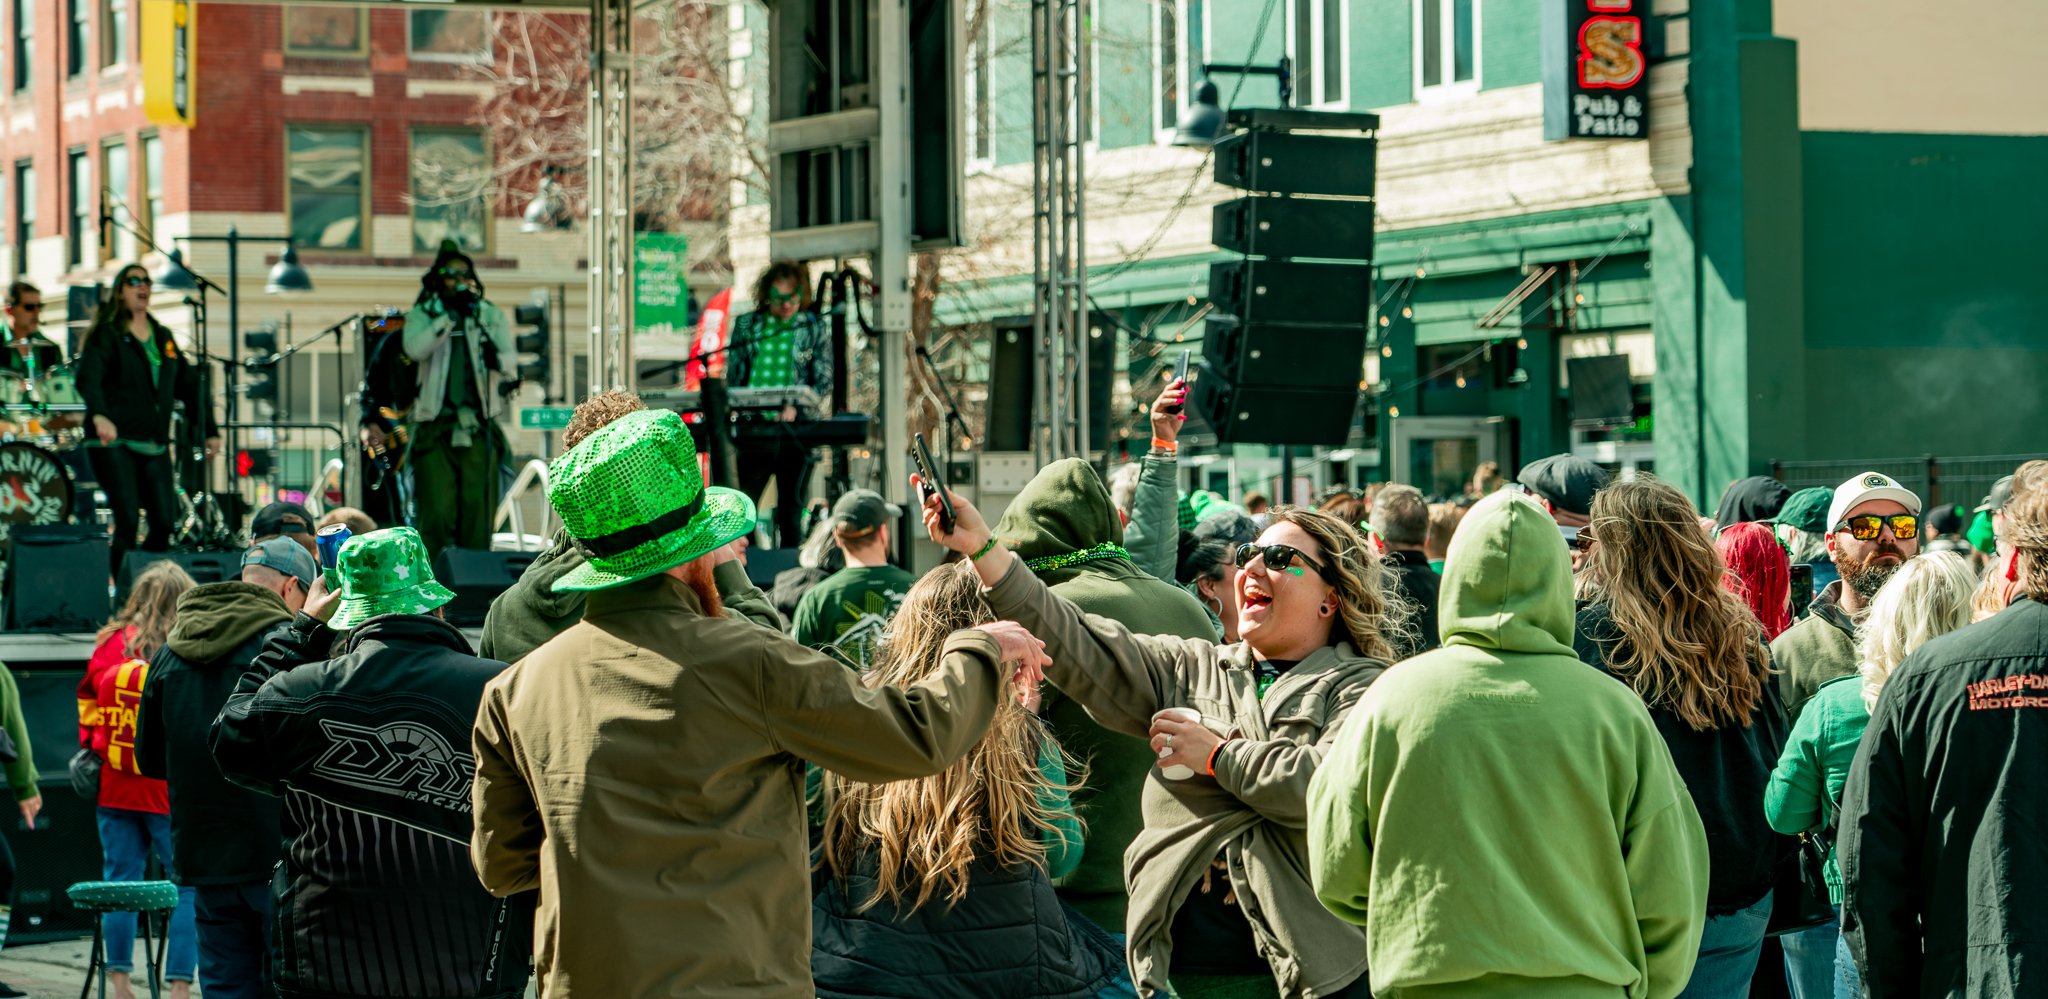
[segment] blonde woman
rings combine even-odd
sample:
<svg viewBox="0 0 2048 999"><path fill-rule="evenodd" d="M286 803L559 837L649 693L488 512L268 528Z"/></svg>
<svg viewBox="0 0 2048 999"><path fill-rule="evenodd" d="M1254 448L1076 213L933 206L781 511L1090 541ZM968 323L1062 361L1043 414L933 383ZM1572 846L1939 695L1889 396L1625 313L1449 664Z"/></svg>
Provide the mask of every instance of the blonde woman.
<svg viewBox="0 0 2048 999"><path fill-rule="evenodd" d="M1234 557L1241 641L1231 644L1132 633L1116 621L1083 613L1026 570L969 502L952 496L957 516L951 531L943 530L936 496L925 502L925 523L932 539L969 557L994 612L1024 626L1047 645L1049 679L1108 729L1149 739L1159 758L1142 791L1143 829L1125 854L1129 897L1126 950L1141 996L1352 999L1367 995L1364 931L1323 908L1310 881L1306 827L1308 786L1343 720L1392 658L1387 635L1390 573L1364 538L1347 523L1323 513L1282 507L1255 543L1239 546Z"/></svg>
<svg viewBox="0 0 2048 999"><path fill-rule="evenodd" d="M868 785L827 772L822 859L828 882L814 899L812 969L818 996L914 999L977 995L1077 999L1132 995L1116 940L1065 904L1053 893L1052 880L1072 872L1081 859L1083 840L1068 795L1079 781L1070 779L1065 755L1036 715L1036 687L1018 686L1016 698L999 706L987 734L968 754L934 777ZM863 678L869 687L907 687L939 671L949 635L994 621L969 566L954 564L937 568L909 589L892 631Z"/></svg>
<svg viewBox="0 0 2048 999"><path fill-rule="evenodd" d="M1929 640L1968 624L1978 580L1964 557L1954 552L1933 552L1908 560L1876 594L1860 632L1860 673L1824 683L1802 711L1770 779L1765 798L1765 812L1773 828L1788 835L1820 833L1829 851L1827 870L1830 901L1840 909L1843 889L1834 857L1837 814L1846 780L1878 695L1898 664ZM1861 994L1854 966L1836 928L1836 949L1813 959L1831 965L1834 999L1857 999ZM1794 977L1815 980L1821 969L1794 969ZM1815 999L1803 994L1795 999Z"/></svg>
<svg viewBox="0 0 2048 999"><path fill-rule="evenodd" d="M1681 999L1736 999L1747 996L1770 913L1776 862L1784 847L1762 816L1763 789L1785 740L1785 715L1768 680L1770 658L1756 617L1724 583L1725 568L1688 497L1647 475L1605 487L1595 495L1583 539L1593 536L1586 573L1600 584L1600 598L1579 613L1575 649L1583 660L1612 674L1640 695L1668 748L1706 829L1710 860L1705 929L1695 967Z"/></svg>
<svg viewBox="0 0 2048 999"><path fill-rule="evenodd" d="M172 846L166 781L142 776L135 755L136 714L151 659L172 631L179 598L197 584L175 561L163 560L150 564L136 580L124 608L101 630L78 691L81 746L92 750L102 761L97 812L105 881L138 881L144 878L148 857L153 851L166 871L172 870ZM173 999L185 999L195 978L197 958L194 888L183 886L170 923L164 971ZM130 976L137 923L135 913L109 913L102 916L109 976L116 999L132 999Z"/></svg>

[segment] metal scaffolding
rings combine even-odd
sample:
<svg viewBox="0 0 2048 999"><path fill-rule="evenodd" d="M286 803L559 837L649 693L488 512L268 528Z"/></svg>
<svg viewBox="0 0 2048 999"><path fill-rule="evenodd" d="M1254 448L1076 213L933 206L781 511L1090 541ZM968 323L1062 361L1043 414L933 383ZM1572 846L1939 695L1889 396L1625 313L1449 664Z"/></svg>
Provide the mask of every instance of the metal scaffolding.
<svg viewBox="0 0 2048 999"><path fill-rule="evenodd" d="M633 0L590 0L591 81L589 114L589 367L591 392L634 390L635 372L632 352L634 212L632 157Z"/></svg>
<svg viewBox="0 0 2048 999"><path fill-rule="evenodd" d="M1034 113L1033 216L1033 331L1036 344L1036 406L1034 410L1034 451L1041 464L1067 456L1089 457L1088 319L1085 207L1085 143L1088 138L1088 93L1087 26L1080 0L1033 0L1031 17Z"/></svg>

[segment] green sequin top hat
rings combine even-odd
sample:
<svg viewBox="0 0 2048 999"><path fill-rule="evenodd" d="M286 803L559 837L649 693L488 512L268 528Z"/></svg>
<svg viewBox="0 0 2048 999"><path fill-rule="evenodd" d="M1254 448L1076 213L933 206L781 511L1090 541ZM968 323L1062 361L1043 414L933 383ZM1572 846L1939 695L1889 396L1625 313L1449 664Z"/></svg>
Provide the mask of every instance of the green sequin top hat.
<svg viewBox="0 0 2048 999"><path fill-rule="evenodd" d="M738 490L704 486L694 440L676 412L649 410L627 414L602 428L550 464L548 495L576 549L588 560L555 582L556 591L589 591L621 586L686 563L754 531L754 503Z"/></svg>
<svg viewBox="0 0 2048 999"><path fill-rule="evenodd" d="M341 547L331 579L338 579L339 605L328 626L337 631L347 630L372 617L385 614L425 614L445 604L455 595L435 580L421 537L415 529L400 527L353 536Z"/></svg>

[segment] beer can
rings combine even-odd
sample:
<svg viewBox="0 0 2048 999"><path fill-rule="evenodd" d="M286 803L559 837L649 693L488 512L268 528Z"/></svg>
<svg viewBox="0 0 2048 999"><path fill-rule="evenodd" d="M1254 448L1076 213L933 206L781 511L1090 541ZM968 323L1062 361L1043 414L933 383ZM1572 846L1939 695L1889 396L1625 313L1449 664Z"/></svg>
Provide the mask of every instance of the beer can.
<svg viewBox="0 0 2048 999"><path fill-rule="evenodd" d="M316 536L321 564L322 568L333 568L337 565L339 553L342 547L351 537L351 530L345 524L333 524L318 531Z"/></svg>

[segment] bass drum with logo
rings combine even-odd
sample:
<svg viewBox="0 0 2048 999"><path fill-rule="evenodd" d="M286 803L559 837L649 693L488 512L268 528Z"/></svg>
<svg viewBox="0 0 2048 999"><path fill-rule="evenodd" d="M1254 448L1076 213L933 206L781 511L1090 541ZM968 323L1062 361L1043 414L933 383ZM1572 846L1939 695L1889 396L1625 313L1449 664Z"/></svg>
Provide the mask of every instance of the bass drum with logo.
<svg viewBox="0 0 2048 999"><path fill-rule="evenodd" d="M0 443L0 524L41 526L61 524L72 508L73 487L69 472L52 452L36 445L20 441Z"/></svg>

